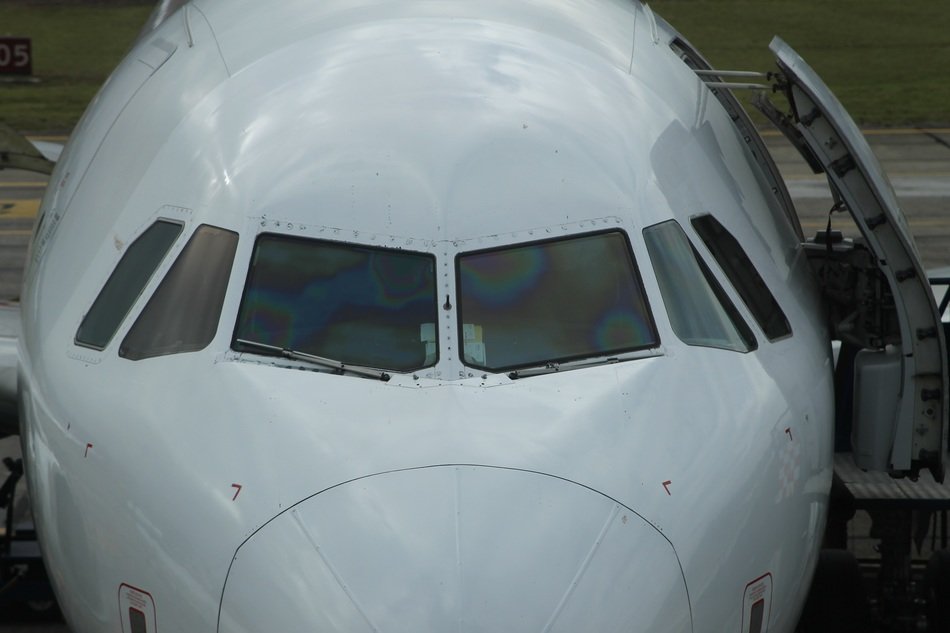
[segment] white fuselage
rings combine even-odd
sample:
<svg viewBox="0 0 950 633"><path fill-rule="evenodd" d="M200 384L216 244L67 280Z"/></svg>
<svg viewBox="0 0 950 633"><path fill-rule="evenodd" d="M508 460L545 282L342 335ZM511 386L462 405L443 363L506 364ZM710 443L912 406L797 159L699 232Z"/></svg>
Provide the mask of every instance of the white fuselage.
<svg viewBox="0 0 950 633"><path fill-rule="evenodd" d="M87 112L53 175L31 251L24 289L20 379L24 452L45 559L65 616L76 633L129 630L129 607L139 611L151 631L379 631L735 631L748 626L750 604L764 599L768 631L792 632L809 584L822 534L831 475L832 381L830 349L810 271L795 234L720 102L668 47L669 35L641 3L608 0L568 2L277 2L196 0L141 39ZM459 357L456 314L440 308L437 363L381 381L232 349L235 323L257 235L264 233L404 249L435 255L440 303L457 304L456 255L469 251L609 228L628 237L661 343L631 360L516 379L466 366ZM118 346L196 228L207 223L240 235L215 336L204 349L131 361L118 355ZM684 344L671 329L641 231L666 220L678 220L756 335L757 349L747 353ZM107 346L99 350L76 344L77 329L128 245L159 218L180 222L184 229ZM787 315L793 335L769 342L691 228L690 217L710 212L738 239Z"/></svg>

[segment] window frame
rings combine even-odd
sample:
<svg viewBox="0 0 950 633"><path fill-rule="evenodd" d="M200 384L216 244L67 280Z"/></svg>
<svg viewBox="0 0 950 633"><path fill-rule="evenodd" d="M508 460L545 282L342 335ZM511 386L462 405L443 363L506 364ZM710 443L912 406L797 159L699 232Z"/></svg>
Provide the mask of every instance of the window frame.
<svg viewBox="0 0 950 633"><path fill-rule="evenodd" d="M732 90L711 88L707 85L707 89L716 97L729 117L735 131L743 141L750 156L758 167L761 176L772 191L782 210L782 214L798 243L805 241L803 228L793 200L789 192L783 176L756 127L745 108L736 97ZM697 49L679 33L669 43L671 51L692 71L711 71L715 70Z"/></svg>
<svg viewBox="0 0 950 633"><path fill-rule="evenodd" d="M434 305L435 309L434 330L435 356L432 362L412 369L379 368L390 374L411 374L437 366L441 362L442 347L440 337L440 310L438 268L439 259L435 252L423 251L344 240L328 239L324 237L314 237L303 234L290 234L270 230L257 233L250 247L247 269L244 279L240 296L234 314L235 321L229 345L231 351L238 353L256 353L253 349L241 347L238 334L242 312L250 287L259 240L266 237L274 237L302 243L320 243L338 247L348 247L374 251L379 251L413 255L425 257L431 261L433 274L432 281ZM340 361L347 365L353 364L346 361Z"/></svg>
<svg viewBox="0 0 950 633"><path fill-rule="evenodd" d="M163 356L200 351L208 347L217 335L229 286L241 233L215 225L202 223L195 228L140 312L125 334L119 348L118 356L127 360L138 361ZM212 297L216 300L209 303L213 317L204 319L205 323L213 324L209 332L204 332L199 340L180 341L175 345L170 345L159 335L152 335L151 341L146 345L130 350L130 338L134 342L139 333L137 327L147 327L145 319L153 319L153 308L158 315L168 311L165 302L180 298L182 289L186 287L185 296L190 296L196 285L182 286L181 281L190 279L196 261L200 263L207 254L199 252L195 255L198 259L194 261L186 259L193 256L191 250L201 232L207 229L231 241L223 247L227 258L214 262L218 267L213 271L215 278L211 280L217 283L212 288L217 294ZM188 330L192 334L197 330Z"/></svg>
<svg viewBox="0 0 950 633"><path fill-rule="evenodd" d="M113 267L112 271L106 281L100 288L95 298L83 315L72 340L75 346L102 352L109 347L122 327L134 310L135 306L141 299L174 248L181 238L185 224L182 220L160 217L152 222L131 241ZM123 298L124 307L121 316L114 317L110 335L101 344L88 340L82 340L84 327L90 318L97 318L96 311L107 291L111 291L114 283L121 283L118 276L124 265L135 252L136 247L141 244L143 239L160 224L178 228L167 242L161 255L155 258L150 271L142 278L137 290Z"/></svg>
<svg viewBox="0 0 950 633"><path fill-rule="evenodd" d="M457 346L459 362L464 366L491 373L505 373L522 369L599 358L607 358L659 348L662 342L650 300L630 238L626 230L618 226L607 229L562 235L555 237L506 244L456 253L454 257L455 280L456 324L458 339ZM461 258L493 252L532 247L552 243L569 241L574 239L595 237L608 234L619 234L625 246L625 251L633 273L633 279L639 288L646 314L646 322L653 336L653 340L650 344L606 352L595 352L496 367L486 367L466 362L464 349L461 286Z"/></svg>
<svg viewBox="0 0 950 633"><path fill-rule="evenodd" d="M675 219L669 219L645 227L642 232L649 259L653 268L655 278L671 329L678 340L688 346L709 348L744 354L752 353L758 349L758 340L751 328L710 268L681 224ZM734 328L737 335L746 345L746 349L738 349L732 346L693 342L684 339L682 334L677 331L665 293L660 278L647 235L648 231L655 230L664 225L675 226L690 251L703 279L720 307Z"/></svg>
<svg viewBox="0 0 950 633"><path fill-rule="evenodd" d="M794 333L787 316L773 293L736 237L713 214L705 213L690 217L690 224L741 300L767 340L775 342L793 337ZM766 299L781 318L784 327L781 332L774 335L770 334L770 322L759 308L761 299ZM723 244L715 240L717 237L700 224L709 221L713 223L712 228L721 240L723 235L731 243ZM740 258L739 266L729 266L730 254L724 249L735 249L732 253ZM755 291L759 293L758 297L752 296Z"/></svg>

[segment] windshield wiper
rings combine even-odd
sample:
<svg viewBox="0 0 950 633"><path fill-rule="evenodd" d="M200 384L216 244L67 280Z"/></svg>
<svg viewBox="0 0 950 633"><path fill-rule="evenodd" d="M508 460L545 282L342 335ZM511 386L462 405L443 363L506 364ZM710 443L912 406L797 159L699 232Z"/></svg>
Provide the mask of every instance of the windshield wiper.
<svg viewBox="0 0 950 633"><path fill-rule="evenodd" d="M611 358L588 359L577 361L561 363L557 362L550 362L540 366L532 367L511 371L508 375L510 379L515 379L553 373L586 367L598 365L617 363L620 360L616 357L609 357Z"/></svg>
<svg viewBox="0 0 950 633"><path fill-rule="evenodd" d="M235 339L236 343L256 351L264 352L271 355L278 355L297 360L304 361L328 369L334 370L343 373L349 373L378 379L384 381L390 381L391 375L383 370L375 368L349 364L333 359L255 341L243 339Z"/></svg>
<svg viewBox="0 0 950 633"><path fill-rule="evenodd" d="M508 377L513 380L521 378L554 373L602 365L613 364L621 362L656 356L661 354L656 348L645 349L614 356L582 359L564 362L549 362L542 365L515 370L508 373Z"/></svg>

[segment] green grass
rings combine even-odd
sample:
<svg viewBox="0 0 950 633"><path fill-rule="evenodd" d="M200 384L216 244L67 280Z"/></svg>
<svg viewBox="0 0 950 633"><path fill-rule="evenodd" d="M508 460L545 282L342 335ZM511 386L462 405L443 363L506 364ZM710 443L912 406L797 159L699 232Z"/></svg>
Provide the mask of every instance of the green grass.
<svg viewBox="0 0 950 633"><path fill-rule="evenodd" d="M719 68L769 70L775 67L767 50L772 34L779 34L817 70L860 124L880 126L913 125L950 125L950 8L944 0L656 0L650 6L674 25ZM0 34L33 37L34 73L43 80L38 84L0 84L0 118L18 129L37 132L70 130L95 92L131 44L152 8L152 4L123 3L116 5L0 0Z"/></svg>
<svg viewBox="0 0 950 633"><path fill-rule="evenodd" d="M798 51L821 76L859 123L878 126L950 124L950 6L943 0L744 0L657 0L649 4L703 52L716 68L736 70L773 70L776 66L767 48L772 36L777 34Z"/></svg>
<svg viewBox="0 0 950 633"><path fill-rule="evenodd" d="M152 4L125 4L120 6L31 4L24 1L2 0L0 4L0 35L32 37L33 57L33 74L42 80L36 84L0 83L0 119L20 130L36 132L69 132L104 80L129 48L152 9Z"/></svg>

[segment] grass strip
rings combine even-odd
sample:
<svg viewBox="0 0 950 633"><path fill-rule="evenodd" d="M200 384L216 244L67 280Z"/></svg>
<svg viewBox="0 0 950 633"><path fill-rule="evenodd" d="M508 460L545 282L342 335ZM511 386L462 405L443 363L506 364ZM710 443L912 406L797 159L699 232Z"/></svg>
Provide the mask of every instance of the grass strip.
<svg viewBox="0 0 950 633"><path fill-rule="evenodd" d="M799 52L832 89L859 124L871 126L944 126L950 123L950 6L931 0L834 0L656 0L649 5L688 38L717 68L736 70L772 70L776 68L767 46L776 33Z"/></svg>
<svg viewBox="0 0 950 633"><path fill-rule="evenodd" d="M35 4L15 0L0 2L0 35L28 37L32 39L34 76L40 79L39 83L0 83L0 118L16 129L29 132L64 133L71 129L106 78L128 50L152 9L152 4L93 5L85 4Z"/></svg>
<svg viewBox="0 0 950 633"><path fill-rule="evenodd" d="M950 126L950 8L932 0L721 0L655 0L650 6L675 26L719 68L735 70L770 70L775 67L767 47L773 34L779 34L817 70L860 124L868 126ZM41 2L26 0L0 1L0 35L28 36L33 39L34 73L41 81L35 84L0 83L0 118L21 131L65 133L71 129L104 80L130 46L152 8L152 4L127 3Z"/></svg>

